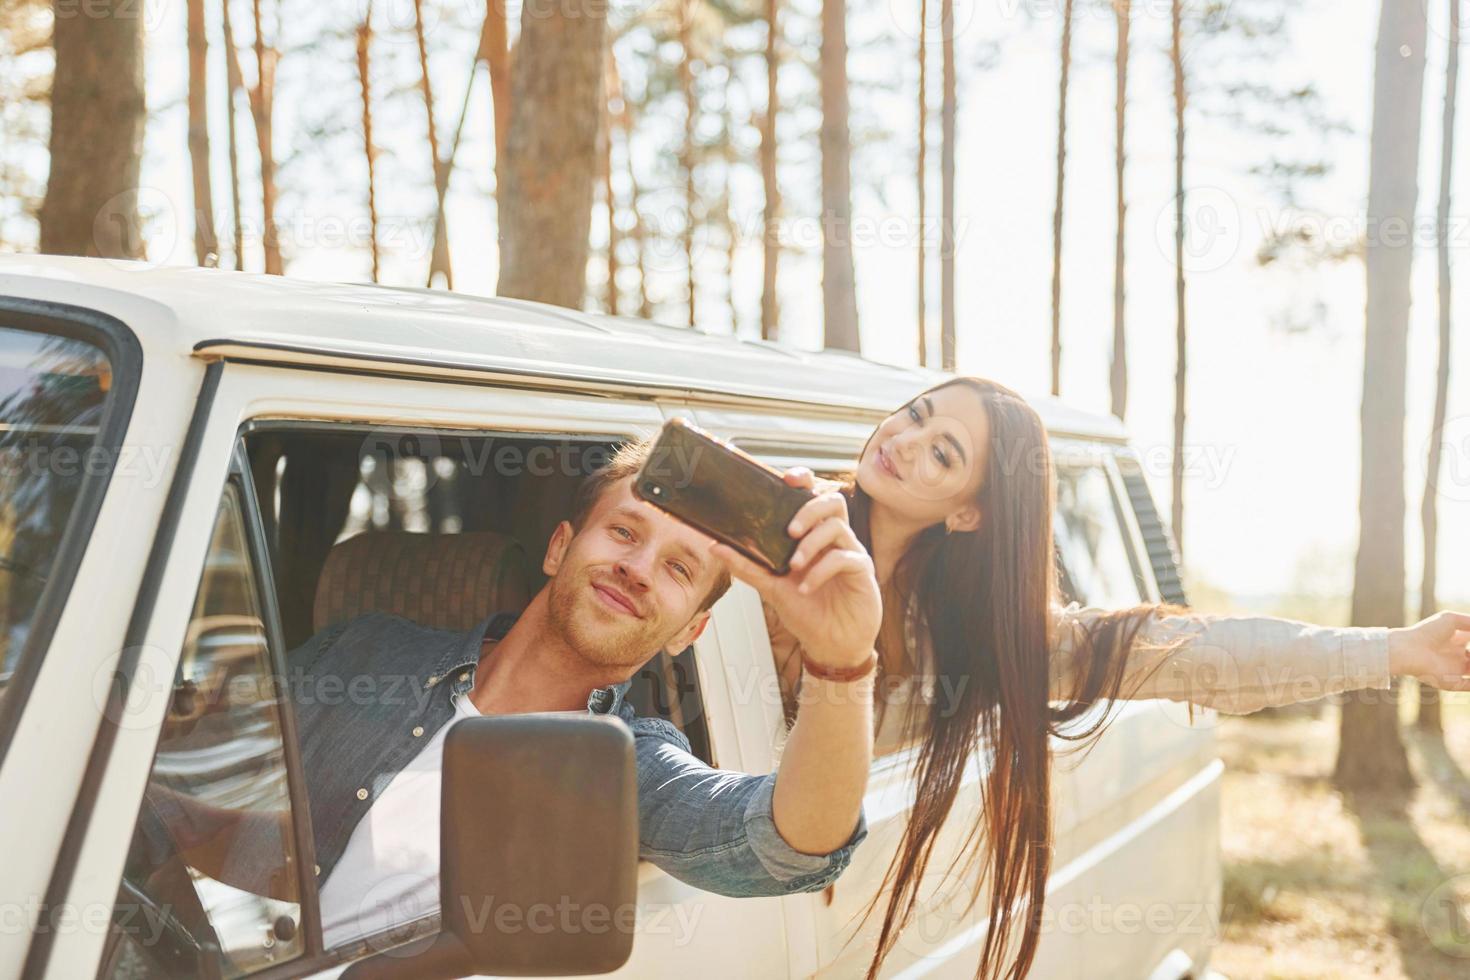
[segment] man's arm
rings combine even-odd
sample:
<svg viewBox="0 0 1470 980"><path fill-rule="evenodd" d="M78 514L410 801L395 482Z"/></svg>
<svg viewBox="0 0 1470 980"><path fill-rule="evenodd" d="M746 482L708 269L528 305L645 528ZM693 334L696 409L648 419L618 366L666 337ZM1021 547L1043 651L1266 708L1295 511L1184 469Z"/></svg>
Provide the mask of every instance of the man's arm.
<svg viewBox="0 0 1470 980"><path fill-rule="evenodd" d="M875 644L882 613L880 593L871 560L848 523L846 500L840 492L828 491L805 504L787 530L800 540L787 575L775 575L724 545L714 544L711 553L727 564L731 573L756 589L798 641L805 661L819 672L853 670L875 660ZM858 825L873 750L872 673L851 681L820 680L809 672L801 686L796 723L786 744L773 788L772 819L781 838L797 852L821 856L845 845ZM785 474L788 484L812 487L812 472L798 469Z"/></svg>
<svg viewBox="0 0 1470 980"><path fill-rule="evenodd" d="M772 805L777 776L759 776L712 769L688 751L688 742L673 725L658 719L638 719L633 722L638 768L638 797L640 816L640 856L684 882L704 890L733 897L767 896L820 890L836 879L848 865L853 849L867 834L861 816L841 845L823 854L804 853L793 848L776 829Z"/></svg>

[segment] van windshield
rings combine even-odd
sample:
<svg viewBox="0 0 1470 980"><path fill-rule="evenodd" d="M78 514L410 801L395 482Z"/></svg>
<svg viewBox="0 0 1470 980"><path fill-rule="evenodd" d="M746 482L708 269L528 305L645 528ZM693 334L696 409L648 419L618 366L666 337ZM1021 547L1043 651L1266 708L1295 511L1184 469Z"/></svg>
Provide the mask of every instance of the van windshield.
<svg viewBox="0 0 1470 980"><path fill-rule="evenodd" d="M83 479L112 465L104 448L96 445L100 423L112 388L113 370L101 348L85 342L51 334L0 327L0 700L4 700L12 676L28 640L43 592L66 537Z"/></svg>

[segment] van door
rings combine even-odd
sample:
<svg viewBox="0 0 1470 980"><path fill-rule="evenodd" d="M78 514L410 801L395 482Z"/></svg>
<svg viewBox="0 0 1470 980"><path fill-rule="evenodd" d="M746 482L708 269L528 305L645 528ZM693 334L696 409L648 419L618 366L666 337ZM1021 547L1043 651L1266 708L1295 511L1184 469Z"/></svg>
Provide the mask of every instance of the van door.
<svg viewBox="0 0 1470 980"><path fill-rule="evenodd" d="M168 734L158 739L160 720L186 710L198 694L205 705L221 674L204 655L187 653L206 640L211 652L242 665L282 655L313 630L311 594L317 589L290 557L324 544L291 537L291 528L327 518L284 509L291 479L307 479L318 495L345 501L325 542L367 530L406 534L520 527L531 537L549 529L542 501L561 501L576 480L556 481L557 454L507 458L479 451L488 444L543 448L651 434L664 418L652 403L233 364L224 368L181 524L180 542L162 574L169 600L156 607L149 637L160 653L155 674L166 679L134 736L118 743L94 811L116 818L92 820L71 894L73 901L113 910L125 864L151 820L138 817L142 786L181 758ZM283 837L278 860L258 863L284 881L300 868L295 892L265 889L195 891L190 921L174 923L200 947L229 951L218 971L235 976L266 969L271 977L316 974L379 948L418 937L435 923L392 931L337 949L323 949L309 834L301 833L302 799L290 796L297 832ZM788 970L782 899L730 899L698 891L645 864L640 871L639 928L631 959L618 975L691 974L716 963L738 962L755 975L783 975ZM704 730L702 751L721 765L739 768L742 755L719 665L722 643L734 643L729 610L716 605L716 627L697 643L683 675L708 684L675 684L672 690L650 687L649 710L682 711L692 742ZM280 763L248 766L250 787L275 786L272 810L287 812L279 788L297 778L290 705L250 704L222 744L265 738L249 756ZM225 583L241 556L225 539L242 534L255 544L252 554L266 566L256 600L266 622L279 621L279 643L267 628L264 644L238 588L228 590L237 609L203 599L207 581ZM455 482L473 466L496 478L504 465L553 467L550 481L523 495L496 496L496 481ZM60 978L94 973L105 942L59 946L46 976ZM229 483L225 465L232 453L244 455L248 474ZM298 442L294 477L291 452L275 458L267 451L271 442ZM173 882L201 881L202 867L181 856L188 875ZM347 469L338 472L325 464L344 451ZM217 526L228 515L245 529L226 532ZM240 500L259 500L259 506L230 504L229 485ZM259 722L274 711L281 716L275 727ZM129 894L146 891L148 872Z"/></svg>
<svg viewBox="0 0 1470 980"><path fill-rule="evenodd" d="M1109 727L1093 748L1081 756L1059 756L1055 766L1056 832L1052 890L1043 924L1050 942L1070 944L1098 976L1173 976L1205 963L1219 920L1218 807L1220 763L1214 756L1214 712L1162 700L1125 702L1093 711L1076 723L1085 728L1103 709L1111 712ZM1060 442L1056 447L1058 496L1056 520L1059 557L1071 598L1085 605L1121 609L1160 598L1140 525L1143 518L1115 466L1114 447Z"/></svg>

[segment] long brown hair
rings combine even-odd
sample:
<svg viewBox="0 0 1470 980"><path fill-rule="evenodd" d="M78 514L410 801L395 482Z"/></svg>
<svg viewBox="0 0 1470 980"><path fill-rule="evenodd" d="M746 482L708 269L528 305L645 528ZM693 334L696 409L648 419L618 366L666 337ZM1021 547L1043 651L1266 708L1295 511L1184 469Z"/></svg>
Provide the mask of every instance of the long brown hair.
<svg viewBox="0 0 1470 980"><path fill-rule="evenodd" d="M1052 832L1050 735L1083 741L1099 734L1108 718L1105 713L1079 731L1062 729L1100 701L1118 697L1125 677L1126 655L1154 607L1142 606L1105 615L1091 625L1076 645L1078 687L1068 702L1051 705L1052 608L1060 599L1052 529L1054 477L1045 428L1036 412L1015 392L989 380L961 377L930 390L961 384L978 393L987 413L991 437L977 502L984 519L976 531L948 534L942 522L917 534L891 578L901 610L916 601L919 629L927 634L928 661L917 664L948 696L909 716L910 731L922 741L913 765L917 786L914 805L897 852L868 911L869 915L892 887L869 976L874 977L916 909L922 880L939 833L957 797L969 759L982 744L994 759L982 784L982 809L966 838L966 869L979 866L969 907L989 888L989 927L976 976L987 979L1024 977L1035 957L1051 857ZM849 488L851 521L858 536L871 550L870 499L855 483Z"/></svg>

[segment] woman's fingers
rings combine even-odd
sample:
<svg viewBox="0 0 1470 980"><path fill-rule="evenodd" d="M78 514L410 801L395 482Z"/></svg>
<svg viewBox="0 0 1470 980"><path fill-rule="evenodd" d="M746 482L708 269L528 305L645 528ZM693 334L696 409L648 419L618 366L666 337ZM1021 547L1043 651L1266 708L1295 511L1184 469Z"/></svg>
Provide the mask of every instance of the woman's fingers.
<svg viewBox="0 0 1470 980"><path fill-rule="evenodd" d="M788 485L795 487L810 489L814 487L815 481L815 474L808 467L798 466L785 471L783 478Z"/></svg>
<svg viewBox="0 0 1470 980"><path fill-rule="evenodd" d="M847 518L846 498L839 491L831 491L815 497L801 507L788 525L788 533L795 537L800 537L822 520L835 517L841 518L845 522Z"/></svg>
<svg viewBox="0 0 1470 980"><path fill-rule="evenodd" d="M802 579L799 590L803 594L811 594L820 589L836 575L851 572L861 572L870 562L865 552L834 548L826 551L810 569Z"/></svg>
<svg viewBox="0 0 1470 980"><path fill-rule="evenodd" d="M793 570L800 570L813 562L828 547L839 545L845 546L850 543L851 529L844 521L836 518L829 518L822 521L805 534L793 555L790 563Z"/></svg>

